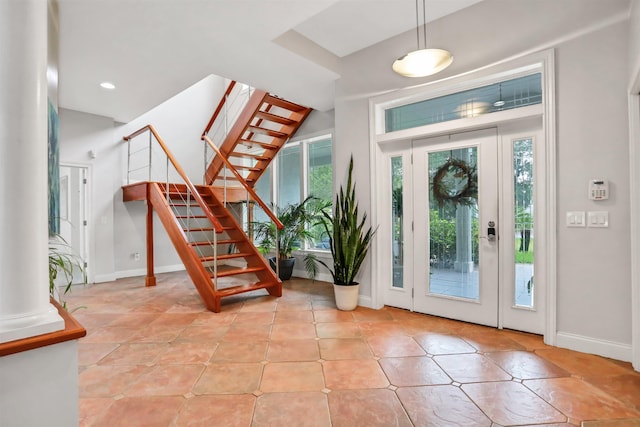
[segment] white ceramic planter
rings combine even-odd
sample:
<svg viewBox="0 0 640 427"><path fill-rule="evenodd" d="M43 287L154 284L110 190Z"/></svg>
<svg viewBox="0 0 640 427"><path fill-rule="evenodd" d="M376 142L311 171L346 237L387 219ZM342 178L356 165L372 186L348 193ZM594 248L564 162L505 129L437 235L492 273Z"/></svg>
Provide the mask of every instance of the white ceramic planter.
<svg viewBox="0 0 640 427"><path fill-rule="evenodd" d="M348 311L354 310L358 304L359 288L359 284L348 286L337 285L333 284L334 290L336 305L339 310Z"/></svg>

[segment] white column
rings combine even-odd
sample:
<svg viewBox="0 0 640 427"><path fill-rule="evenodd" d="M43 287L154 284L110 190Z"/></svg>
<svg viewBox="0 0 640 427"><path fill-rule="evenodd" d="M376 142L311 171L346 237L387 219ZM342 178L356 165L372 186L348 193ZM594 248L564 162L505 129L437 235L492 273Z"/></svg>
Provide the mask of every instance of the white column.
<svg viewBox="0 0 640 427"><path fill-rule="evenodd" d="M48 147L47 68L47 0L0 0L0 187L0 342L6 342L64 329L64 322L49 301L48 284Z"/></svg>

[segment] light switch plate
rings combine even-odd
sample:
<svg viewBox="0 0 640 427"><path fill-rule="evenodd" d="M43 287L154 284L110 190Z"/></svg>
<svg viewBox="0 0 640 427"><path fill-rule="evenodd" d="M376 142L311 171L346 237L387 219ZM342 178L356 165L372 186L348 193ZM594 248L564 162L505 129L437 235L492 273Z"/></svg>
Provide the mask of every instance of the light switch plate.
<svg viewBox="0 0 640 427"><path fill-rule="evenodd" d="M608 211L589 211L588 214L588 218L587 227L602 228L608 227Z"/></svg>
<svg viewBox="0 0 640 427"><path fill-rule="evenodd" d="M568 211L566 214L566 223L567 227L586 227L585 218L585 211Z"/></svg>

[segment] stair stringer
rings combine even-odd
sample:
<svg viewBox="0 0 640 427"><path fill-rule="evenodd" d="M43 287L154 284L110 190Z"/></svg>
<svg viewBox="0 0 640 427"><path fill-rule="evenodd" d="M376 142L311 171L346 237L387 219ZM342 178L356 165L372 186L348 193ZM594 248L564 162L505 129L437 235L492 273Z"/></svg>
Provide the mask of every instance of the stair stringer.
<svg viewBox="0 0 640 427"><path fill-rule="evenodd" d="M242 143L244 135L251 139L256 131L254 126L259 126L264 122L282 125L277 129L269 128L275 132L283 135L273 136L265 151L267 155L253 165L252 170L246 178L247 185L253 187L279 151L289 139L298 129L313 109L305 107L274 96L265 91L255 90L249 99L243 110L233 124L228 134L220 146L220 153L228 159L232 155L238 145ZM224 165L223 161L216 156L207 168L205 175L206 184L212 185L220 173ZM270 111L273 106L289 112L289 117L271 115ZM271 121L270 117L280 117L280 120Z"/></svg>
<svg viewBox="0 0 640 427"><path fill-rule="evenodd" d="M149 182L147 186L147 200L152 205L169 236L195 287L208 310L215 312L219 312L221 308L220 297L216 295L215 291L208 273L193 249L187 242L187 238L159 186L157 182Z"/></svg>
<svg viewBox="0 0 640 427"><path fill-rule="evenodd" d="M260 90L255 90L241 113L233 124L229 132L220 147L221 152L225 157L234 150L235 146L245 133L252 120L262 104L267 92ZM206 183L211 185L218 175L224 165L222 160L215 157L208 167L205 173Z"/></svg>
<svg viewBox="0 0 640 427"><path fill-rule="evenodd" d="M215 209L223 209L230 213L227 217L221 220L221 225L232 227L226 232L230 237L243 241L239 244L235 244L241 252L250 252L251 256L244 257L248 268L262 267L263 269L254 273L258 278L260 282L264 284L263 288L267 290L270 295L278 297L282 296L282 283L268 263L244 231L231 212L226 208L217 195L215 187L211 186L196 186L197 189L200 193L205 201L212 200L214 204L209 204L212 213L215 215Z"/></svg>

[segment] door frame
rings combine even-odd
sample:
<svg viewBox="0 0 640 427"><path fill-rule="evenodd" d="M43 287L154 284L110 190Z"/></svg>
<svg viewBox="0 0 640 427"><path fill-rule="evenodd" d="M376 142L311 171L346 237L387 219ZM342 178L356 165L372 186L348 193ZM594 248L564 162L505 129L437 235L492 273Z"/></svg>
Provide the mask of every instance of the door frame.
<svg viewBox="0 0 640 427"><path fill-rule="evenodd" d="M92 219L92 194L91 187L93 170L91 164L76 163L70 162L60 162L60 166L63 167L85 169L87 182L84 187L85 191L85 198L84 202L85 216L87 223L86 229L84 234L85 240L84 244L85 246L86 257L85 261L87 264L85 271L87 283L94 283L94 272L92 264L95 251L94 237L94 227Z"/></svg>
<svg viewBox="0 0 640 427"><path fill-rule="evenodd" d="M412 303L413 310L423 313L434 313L438 316L447 316L450 310L457 312L452 318L466 319L471 322L499 328L500 310L498 294L500 270L499 265L500 255L500 240L489 241L486 235L487 221L495 221L500 230L499 199L500 195L498 180L501 166L498 162L499 146L498 128L492 127L475 131L451 134L446 138L430 138L414 140L412 151L413 164L410 168L414 184L409 191L414 194L412 218L415 223L414 231L411 236L413 245L412 268L414 272ZM433 270L421 265L420 261L428 259L427 249L430 238L430 214L420 214L425 206L430 211L433 207L430 203L429 191L424 188L424 183L429 181L429 160L431 153L462 149L473 147L476 151L476 167L478 191L477 200L479 234L478 238L479 262L477 266L479 295L476 299L453 296L433 292L431 287L434 283ZM425 271L429 272L424 276Z"/></svg>
<svg viewBox="0 0 640 427"><path fill-rule="evenodd" d="M545 202L544 210L539 214L544 216L546 227L544 231L545 243L540 257L544 272L542 279L546 284L544 343L555 346L557 316L556 297L556 146L555 75L554 49L499 62L461 75L395 91L369 99L370 150L371 222L378 225L390 219L386 208L389 206L382 177L386 168L386 155L381 147L396 145L404 141L503 125L507 123L534 117L541 117L545 151L543 168L545 183L539 195ZM505 80L534 72L541 72L542 80L543 102L539 104L470 118L465 118L387 133L384 128L384 110L391 107L411 103ZM372 273L371 278L371 303L374 308L381 308L384 304L384 291L390 281L391 270L387 267L389 254L384 233L380 233L371 246Z"/></svg>
<svg viewBox="0 0 640 427"><path fill-rule="evenodd" d="M637 262L640 258L640 228L638 224L640 220L640 188L638 184L640 177L640 147L638 141L640 141L640 64L636 64L635 73L633 73L629 87L628 101L629 109L629 143L630 165L630 220L631 246L630 250L631 262L631 284L632 306L632 365L636 371L640 371L640 267Z"/></svg>

